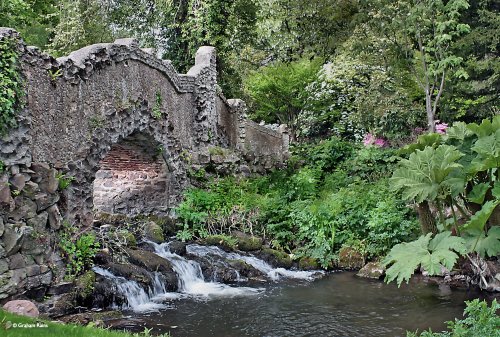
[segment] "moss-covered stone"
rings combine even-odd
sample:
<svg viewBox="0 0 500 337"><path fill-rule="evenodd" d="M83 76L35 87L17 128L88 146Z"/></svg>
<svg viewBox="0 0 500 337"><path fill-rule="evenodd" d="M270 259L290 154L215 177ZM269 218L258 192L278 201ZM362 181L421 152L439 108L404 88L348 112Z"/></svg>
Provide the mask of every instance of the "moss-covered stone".
<svg viewBox="0 0 500 337"><path fill-rule="evenodd" d="M137 241L134 235L130 232L126 230L120 230L122 231L118 231L117 234L118 239L120 242L124 242L125 246L129 247L134 248L137 246Z"/></svg>
<svg viewBox="0 0 500 337"><path fill-rule="evenodd" d="M357 270L361 269L364 265L365 261L363 254L351 247L342 247L339 252L338 267L342 269Z"/></svg>
<svg viewBox="0 0 500 337"><path fill-rule="evenodd" d="M243 251L255 251L261 249L262 247L263 240L261 238L255 237L246 237L242 238L238 238L238 248Z"/></svg>
<svg viewBox="0 0 500 337"><path fill-rule="evenodd" d="M156 223L152 221L149 222L144 225L144 234L145 238L156 243L161 243L165 241L162 228Z"/></svg>
<svg viewBox="0 0 500 337"><path fill-rule="evenodd" d="M302 257L298 262L299 269L304 270L316 270L320 268L318 261L316 259L309 257Z"/></svg>
<svg viewBox="0 0 500 337"><path fill-rule="evenodd" d="M75 291L76 295L80 298L86 298L91 295L94 289L95 282L96 280L96 276L94 272L90 270L86 272L82 275L76 278L75 283Z"/></svg>
<svg viewBox="0 0 500 337"><path fill-rule="evenodd" d="M277 267L290 268L292 267L293 263L292 259L289 256L289 255L283 252L276 250L268 248L263 248L260 255L268 262L272 265Z"/></svg>
<svg viewBox="0 0 500 337"><path fill-rule="evenodd" d="M369 262L362 268L361 269L356 275L360 277L378 279L382 277L385 273L385 269L380 262Z"/></svg>
<svg viewBox="0 0 500 337"><path fill-rule="evenodd" d="M231 251L236 249L237 248L238 240L232 237L225 235L212 235L205 237L202 241L202 243L206 245L211 245L218 246L224 249L225 250Z"/></svg>

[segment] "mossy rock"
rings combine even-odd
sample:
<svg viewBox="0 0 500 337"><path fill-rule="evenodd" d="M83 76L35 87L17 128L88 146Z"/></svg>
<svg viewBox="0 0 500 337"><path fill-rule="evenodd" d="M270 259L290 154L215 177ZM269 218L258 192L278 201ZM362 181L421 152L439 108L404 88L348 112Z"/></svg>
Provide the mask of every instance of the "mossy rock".
<svg viewBox="0 0 500 337"><path fill-rule="evenodd" d="M265 260L272 265L276 267L289 268L293 267L293 262L289 255L284 252L268 248L265 248L261 250L261 254L264 259Z"/></svg>
<svg viewBox="0 0 500 337"><path fill-rule="evenodd" d="M356 276L365 278L380 279L385 273L385 269L380 262L368 262L356 275Z"/></svg>
<svg viewBox="0 0 500 337"><path fill-rule="evenodd" d="M146 239L156 243L161 243L165 241L163 234L163 231L160 225L152 221L149 222L144 225L144 235Z"/></svg>
<svg viewBox="0 0 500 337"><path fill-rule="evenodd" d="M134 235L134 234L126 230L122 230L118 232L117 231L117 236L120 242L124 242L126 247L135 248L137 245L137 240Z"/></svg>
<svg viewBox="0 0 500 337"><path fill-rule="evenodd" d="M299 259L298 263L299 269L304 270L315 270L320 269L320 267L318 262L316 259L309 257L303 257Z"/></svg>
<svg viewBox="0 0 500 337"><path fill-rule="evenodd" d="M238 249L244 251L254 251L258 250L262 248L263 241L261 238L255 237L247 237L243 238L238 238Z"/></svg>
<svg viewBox="0 0 500 337"><path fill-rule="evenodd" d="M232 251L236 249L237 248L238 240L232 237L224 235L212 235L205 237L202 241L203 244L217 246L227 251Z"/></svg>
<svg viewBox="0 0 500 337"><path fill-rule="evenodd" d="M131 218L125 215L119 214L113 214L102 212L97 212L94 216L94 220L99 223L106 224L119 225L124 224L128 222L130 222Z"/></svg>
<svg viewBox="0 0 500 337"><path fill-rule="evenodd" d="M94 272L90 270L89 270L82 275L76 278L75 281L75 293L79 298L84 299L88 297L92 294L96 280L96 276Z"/></svg>
<svg viewBox="0 0 500 337"><path fill-rule="evenodd" d="M351 247L342 247L339 252L338 267L342 269L353 270L358 270L363 267L365 263L365 259L363 255L355 249Z"/></svg>

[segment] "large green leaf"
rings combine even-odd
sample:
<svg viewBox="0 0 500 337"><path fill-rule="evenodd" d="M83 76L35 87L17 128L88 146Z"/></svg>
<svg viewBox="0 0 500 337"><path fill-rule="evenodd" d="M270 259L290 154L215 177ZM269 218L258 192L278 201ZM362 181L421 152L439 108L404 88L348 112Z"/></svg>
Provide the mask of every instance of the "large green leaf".
<svg viewBox="0 0 500 337"><path fill-rule="evenodd" d="M494 226L489 230L487 235L485 235L484 231L477 231L465 233L464 237L466 241L467 245L469 251L474 251L478 253L483 258L487 256L492 257L498 256L500 253L500 227Z"/></svg>
<svg viewBox="0 0 500 337"><path fill-rule="evenodd" d="M465 254L467 250L465 240L459 237L451 236L451 232L444 232L438 234L431 240L432 233L422 236L417 240L412 242L399 244L393 247L387 256L383 261L384 266L389 267L386 271L386 282L396 281L399 287L403 281L408 282L415 271L420 265L431 275L436 275L440 273L442 265L451 271L459 256L457 253L461 254Z"/></svg>
<svg viewBox="0 0 500 337"><path fill-rule="evenodd" d="M416 143L410 144L406 146L399 150L399 154L409 154L413 153L418 150L423 150L427 147L436 147L442 143L442 135L435 133L427 133L419 136Z"/></svg>
<svg viewBox="0 0 500 337"><path fill-rule="evenodd" d="M496 181L492 190L492 194L496 199L500 199L500 181Z"/></svg>
<svg viewBox="0 0 500 337"><path fill-rule="evenodd" d="M473 132L467 128L467 124L463 122L455 122L452 127L451 127L446 130L446 135L443 137L447 140L455 139L458 140L463 141L467 137L472 136Z"/></svg>
<svg viewBox="0 0 500 337"><path fill-rule="evenodd" d="M485 137L490 135L494 133L498 130L500 129L500 115L496 115L491 121L487 119L484 119L480 125L473 123L468 124L467 127L470 130L479 137Z"/></svg>
<svg viewBox="0 0 500 337"><path fill-rule="evenodd" d="M450 189L454 191L462 189L465 182L458 179L461 175L457 174L450 175L450 173L463 167L456 162L464 155L453 146L447 145L441 145L437 148L427 147L423 150L418 150L410 155L409 159L405 159L401 160L400 165L395 171L390 180L394 189L402 191L403 198L410 200L415 200L420 203L424 200L435 200L445 189L448 194Z"/></svg>
<svg viewBox="0 0 500 337"><path fill-rule="evenodd" d="M472 190L468 195L467 198L472 202L478 204L482 204L484 201L485 196L490 187L489 183L482 183L475 185Z"/></svg>
<svg viewBox="0 0 500 337"><path fill-rule="evenodd" d="M482 231L486 223L490 217L492 213L498 204L500 204L500 200L490 200L485 203L480 210L475 213L471 218L463 227L464 230L473 232L476 231Z"/></svg>

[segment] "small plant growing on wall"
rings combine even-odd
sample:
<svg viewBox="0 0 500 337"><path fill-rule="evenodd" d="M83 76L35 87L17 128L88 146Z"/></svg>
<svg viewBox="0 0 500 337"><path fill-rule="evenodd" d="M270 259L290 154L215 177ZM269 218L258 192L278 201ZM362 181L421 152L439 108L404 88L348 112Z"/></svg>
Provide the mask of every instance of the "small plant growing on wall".
<svg viewBox="0 0 500 337"><path fill-rule="evenodd" d="M162 99L161 92L157 90L156 95L155 104L152 110L152 116L156 119L162 118L161 117L163 113L161 110L162 104Z"/></svg>
<svg viewBox="0 0 500 337"><path fill-rule="evenodd" d="M8 38L0 39L0 135L6 134L9 129L17 126L16 115L18 111L22 108L24 103L23 98L24 98L23 83L18 67L18 59L19 57L14 40Z"/></svg>
<svg viewBox="0 0 500 337"><path fill-rule="evenodd" d="M49 68L48 72L50 79L53 84L55 84L55 82L61 75L62 77L62 73L61 69L54 70L50 69Z"/></svg>
<svg viewBox="0 0 500 337"><path fill-rule="evenodd" d="M75 177L71 176L66 176L66 175L62 173L58 173L56 176L56 179L58 179L58 185L60 190L64 190L69 187L71 183L75 180Z"/></svg>
<svg viewBox="0 0 500 337"><path fill-rule="evenodd" d="M63 223L63 229L59 235L59 246L67 260L66 270L67 268L67 278L71 279L79 275L93 266L93 260L100 246L96 239L95 235L92 233L77 233L77 228L68 223Z"/></svg>

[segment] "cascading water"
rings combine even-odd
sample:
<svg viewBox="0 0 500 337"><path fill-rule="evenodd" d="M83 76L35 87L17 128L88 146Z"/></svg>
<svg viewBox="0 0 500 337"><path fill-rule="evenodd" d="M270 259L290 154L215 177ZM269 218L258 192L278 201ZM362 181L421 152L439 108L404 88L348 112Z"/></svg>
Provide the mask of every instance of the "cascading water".
<svg viewBox="0 0 500 337"><path fill-rule="evenodd" d="M204 256L208 254L217 255L226 259L238 260L242 260L268 276L271 280L277 280L282 277L292 278L296 279L313 280L317 276L325 273L322 271L298 271L288 270L284 268L274 268L264 261L254 256L248 255L243 255L236 253L229 253L224 251L218 247L214 246L203 246L195 244L191 244L186 247L188 253L198 256Z"/></svg>
<svg viewBox="0 0 500 337"><path fill-rule="evenodd" d="M155 273L153 288L148 294L138 283L113 274L108 270L98 267L94 267L93 269L96 273L101 275L112 281L116 286L119 292L126 298L127 302L126 304L122 306L122 309L131 309L136 312L154 311L155 310L167 308L165 304L154 302L160 299L163 299L166 292L164 284L161 281L158 273Z"/></svg>
<svg viewBox="0 0 500 337"><path fill-rule="evenodd" d="M169 307L161 302L191 296L204 298L221 296L228 297L253 295L262 293L265 288L239 287L231 286L217 282L207 282L204 278L201 267L198 262L190 260L171 252L169 248L169 243L158 244L149 242L155 248L155 253L169 261L178 277L178 283L179 293L167 292L165 285L162 281L159 273L155 272L152 287L147 292L136 282L113 274L109 271L100 267L93 267L94 271L112 281L116 286L118 291L125 297L127 302L121 309L131 309L137 312L153 311ZM274 268L264 261L254 256L235 253L228 253L215 246L204 246L193 244L186 247L188 253L198 256L216 255L225 259L242 260L268 276L271 280L277 280L282 277L310 280L323 271L294 271L281 268ZM235 271L239 281L243 281L237 271Z"/></svg>
<svg viewBox="0 0 500 337"><path fill-rule="evenodd" d="M197 296L241 296L261 293L264 290L261 288L239 287L233 287L216 282L205 282L200 265L195 261L188 260L174 253L170 252L168 244L169 243L157 244L150 242L154 246L156 254L170 261L175 272L177 273L179 282L179 291L185 294Z"/></svg>

